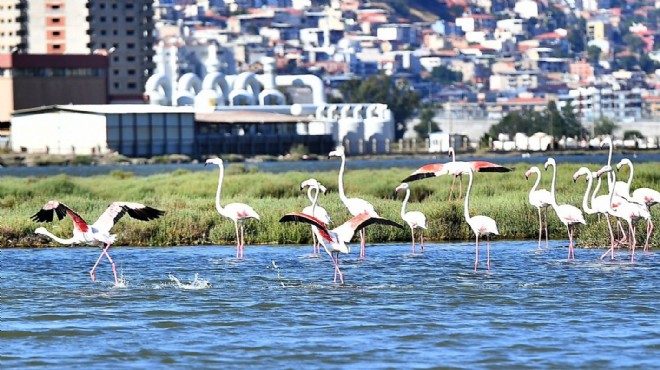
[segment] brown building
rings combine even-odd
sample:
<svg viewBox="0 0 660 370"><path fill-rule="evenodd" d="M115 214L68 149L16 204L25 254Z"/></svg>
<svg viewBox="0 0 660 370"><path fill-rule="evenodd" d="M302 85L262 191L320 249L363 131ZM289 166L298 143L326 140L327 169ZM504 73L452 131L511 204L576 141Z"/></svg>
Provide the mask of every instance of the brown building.
<svg viewBox="0 0 660 370"><path fill-rule="evenodd" d="M7 127L13 111L48 105L69 104L108 104L108 85L107 81L109 60L107 56L97 55L67 55L45 54L40 55L22 54L0 54L0 115L0 124Z"/></svg>

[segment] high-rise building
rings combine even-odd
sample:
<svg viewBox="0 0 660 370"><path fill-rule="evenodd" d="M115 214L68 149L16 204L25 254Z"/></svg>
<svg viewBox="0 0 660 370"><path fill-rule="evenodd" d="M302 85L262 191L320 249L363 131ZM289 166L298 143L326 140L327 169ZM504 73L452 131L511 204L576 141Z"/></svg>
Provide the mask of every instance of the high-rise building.
<svg viewBox="0 0 660 370"><path fill-rule="evenodd" d="M4 0L0 0L0 53L55 54L106 54L111 58L108 79L108 97L111 102L127 102L141 100L145 82L153 72L153 15L152 0Z"/></svg>

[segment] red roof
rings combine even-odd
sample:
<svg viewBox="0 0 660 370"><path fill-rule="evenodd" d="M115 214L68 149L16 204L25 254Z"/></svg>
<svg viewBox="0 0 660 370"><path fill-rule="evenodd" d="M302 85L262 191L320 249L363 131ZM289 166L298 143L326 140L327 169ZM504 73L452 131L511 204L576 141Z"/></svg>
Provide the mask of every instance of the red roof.
<svg viewBox="0 0 660 370"><path fill-rule="evenodd" d="M534 39L549 39L564 38L567 36L554 32L549 32L551 33L546 33L535 36Z"/></svg>

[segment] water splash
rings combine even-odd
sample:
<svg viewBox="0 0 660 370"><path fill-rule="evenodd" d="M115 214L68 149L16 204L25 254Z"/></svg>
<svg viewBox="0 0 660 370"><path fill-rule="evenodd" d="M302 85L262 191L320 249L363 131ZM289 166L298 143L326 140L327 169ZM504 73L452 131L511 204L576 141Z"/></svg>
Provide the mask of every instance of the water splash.
<svg viewBox="0 0 660 370"><path fill-rule="evenodd" d="M285 283L284 282L281 277L280 273L280 269L279 267L273 259L271 262L271 267L268 268L276 269L275 270L277 274L277 278L280 283L282 287L286 287Z"/></svg>
<svg viewBox="0 0 660 370"><path fill-rule="evenodd" d="M189 290L197 290L208 289L212 287L211 283L209 281L202 278L199 278L198 273L195 273L193 281L186 283L182 283L178 278L171 274L167 274L169 278L172 283L172 285L180 289Z"/></svg>
<svg viewBox="0 0 660 370"><path fill-rule="evenodd" d="M123 271L123 269L120 265L120 272L117 283L113 285L113 289L115 288L119 289L128 287L128 282L125 277Z"/></svg>

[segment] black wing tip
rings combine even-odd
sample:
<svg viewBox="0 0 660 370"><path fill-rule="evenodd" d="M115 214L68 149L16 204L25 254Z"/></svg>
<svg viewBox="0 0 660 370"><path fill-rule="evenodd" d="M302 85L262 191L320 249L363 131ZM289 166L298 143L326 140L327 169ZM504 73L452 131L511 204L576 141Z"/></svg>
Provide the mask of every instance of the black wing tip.
<svg viewBox="0 0 660 370"><path fill-rule="evenodd" d="M31 217L31 220L35 222L52 222L53 220L54 210L41 209Z"/></svg>
<svg viewBox="0 0 660 370"><path fill-rule="evenodd" d="M424 173L414 174L410 175L401 181L402 183L405 182L410 182L420 180L431 177L435 177L435 174L431 172L429 173Z"/></svg>
<svg viewBox="0 0 660 370"><path fill-rule="evenodd" d="M509 172L513 171L513 168L511 168L500 166L496 166L498 167L484 167L479 169L479 172L489 172L502 173Z"/></svg>
<svg viewBox="0 0 660 370"><path fill-rule="evenodd" d="M157 219L164 215L166 212L152 207L146 206L142 208L132 208L125 206L121 208L123 208L129 215L131 217L139 220L146 221Z"/></svg>

